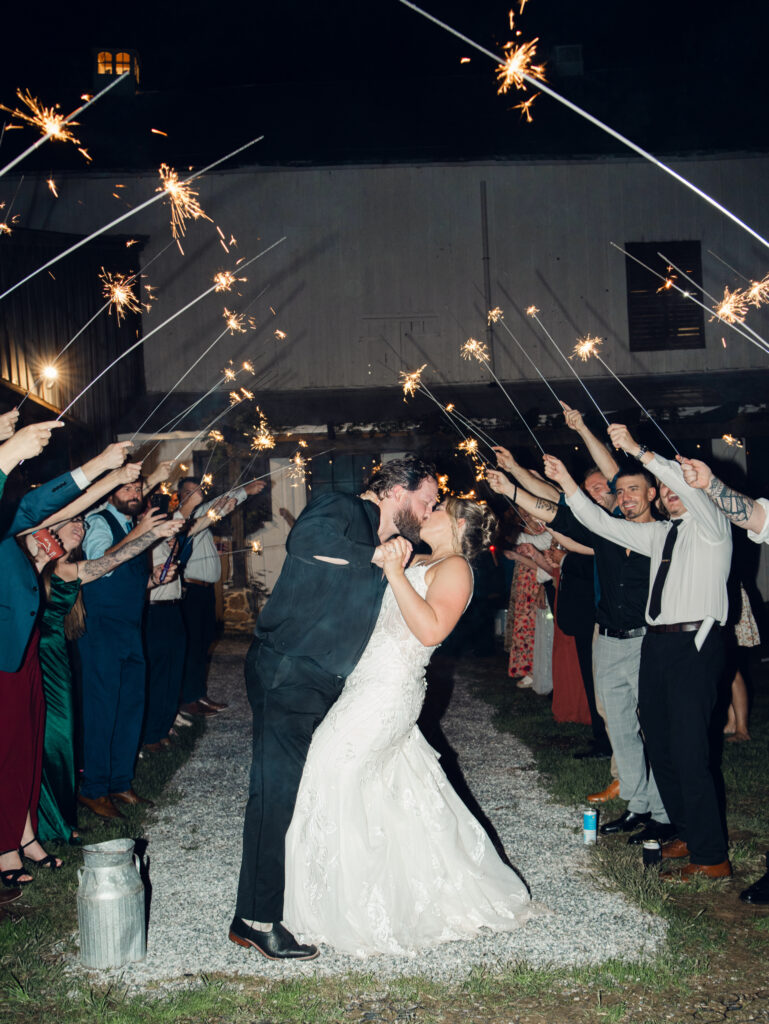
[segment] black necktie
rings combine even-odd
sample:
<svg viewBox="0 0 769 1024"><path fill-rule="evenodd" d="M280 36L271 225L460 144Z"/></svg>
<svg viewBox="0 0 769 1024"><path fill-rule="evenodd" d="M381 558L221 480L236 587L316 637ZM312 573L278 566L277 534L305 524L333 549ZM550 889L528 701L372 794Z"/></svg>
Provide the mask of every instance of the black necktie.
<svg viewBox="0 0 769 1024"><path fill-rule="evenodd" d="M657 619L661 611L661 602L664 586L670 567L673 549L676 543L678 528L683 519L679 518L671 520L671 527L667 534L663 548L661 561L652 587L648 610L648 615L651 620Z"/></svg>

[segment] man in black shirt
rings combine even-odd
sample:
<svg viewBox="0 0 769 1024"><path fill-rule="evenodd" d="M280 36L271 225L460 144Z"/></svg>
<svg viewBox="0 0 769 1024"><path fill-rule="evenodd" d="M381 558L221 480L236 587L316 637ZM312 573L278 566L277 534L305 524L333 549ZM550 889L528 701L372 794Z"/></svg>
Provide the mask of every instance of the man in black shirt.
<svg viewBox="0 0 769 1024"><path fill-rule="evenodd" d="M421 525L437 502L438 488L433 467L415 457L388 462L371 480L363 498L336 492L318 497L300 515L287 538L287 558L269 601L259 616L245 668L247 690L254 717L253 755L249 798L244 821L243 853L236 912L228 937L237 944L257 949L270 959L311 959L318 955L316 947L299 944L281 924L285 873L285 840L312 735L339 694L365 648L375 624L386 585L381 569L380 545L397 533L416 543Z"/></svg>
<svg viewBox="0 0 769 1024"><path fill-rule="evenodd" d="M649 584L649 559L602 537L582 526L568 507L534 497L518 487L516 498L523 508L547 522L552 530L593 549L600 588L600 597L597 608L598 634L593 648L596 692L605 709L609 735L618 766L621 797L629 802L627 808L619 818L600 826L603 834L632 832L645 824L645 829L630 836L629 842L634 844L650 838L669 839L674 834L651 771L647 772L646 758L637 716L639 671L642 641L646 631L645 614ZM656 496L656 482L648 472L634 464L620 469L615 484L618 507L626 520L638 523L653 522L651 504ZM494 489L501 489L497 474L488 479Z"/></svg>

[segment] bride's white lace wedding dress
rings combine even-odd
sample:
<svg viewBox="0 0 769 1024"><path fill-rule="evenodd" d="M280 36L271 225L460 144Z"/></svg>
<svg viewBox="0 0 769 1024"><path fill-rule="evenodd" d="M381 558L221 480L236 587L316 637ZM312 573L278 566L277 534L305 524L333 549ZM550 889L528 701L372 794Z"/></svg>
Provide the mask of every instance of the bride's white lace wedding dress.
<svg viewBox="0 0 769 1024"><path fill-rule="evenodd" d="M523 881L497 856L484 830L457 796L416 724L425 695L425 669L434 648L424 647L409 630L388 587L372 637L339 698L314 734L286 841L286 882L284 922L297 935L359 956L375 953L405 954L441 942L467 938L483 927L512 931L536 912ZM408 568L407 577L421 596L426 595L425 564Z"/></svg>

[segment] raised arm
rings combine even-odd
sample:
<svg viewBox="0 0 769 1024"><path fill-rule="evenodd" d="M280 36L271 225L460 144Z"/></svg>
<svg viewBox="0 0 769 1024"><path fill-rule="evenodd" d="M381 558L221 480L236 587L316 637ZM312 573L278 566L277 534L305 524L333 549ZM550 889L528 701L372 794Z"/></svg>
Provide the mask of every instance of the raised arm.
<svg viewBox="0 0 769 1024"><path fill-rule="evenodd" d="M141 471L141 463L129 463L119 469L114 470L103 476L84 491L73 501L36 526L32 530L55 527L85 512L115 489L138 479Z"/></svg>
<svg viewBox="0 0 769 1024"><path fill-rule="evenodd" d="M640 461L664 484L678 495L686 508L696 520L704 539L711 543L719 543L730 537L728 525L714 505L702 491L689 485L684 478L682 469L678 462L666 459L641 447L633 438L625 425L619 424L610 424L609 433L613 443Z"/></svg>
<svg viewBox="0 0 769 1024"><path fill-rule="evenodd" d="M585 424L581 413L565 403L561 402L564 412L566 425L577 433L587 448L594 463L607 480L611 481L619 471L619 465L605 444L598 439Z"/></svg>
<svg viewBox="0 0 769 1024"><path fill-rule="evenodd" d="M331 493L318 498L302 512L288 537L286 547L289 554L305 562L323 561L342 566L350 565L361 567L371 564L376 545L352 541L347 534L351 521L352 509L351 500L348 496L337 493Z"/></svg>
<svg viewBox="0 0 769 1024"><path fill-rule="evenodd" d="M96 559L80 561L76 563L76 572L82 583L86 584L111 572L120 565L138 555L157 541L173 536L183 526L183 520L167 520L138 535L136 529L128 535L125 542Z"/></svg>
<svg viewBox="0 0 769 1024"><path fill-rule="evenodd" d="M143 496L147 496L159 485L168 479L175 464L174 460L166 460L159 463L152 472L143 481Z"/></svg>
<svg viewBox="0 0 769 1024"><path fill-rule="evenodd" d="M12 414L5 414L7 440L0 444L0 470L7 476L21 461L38 456L51 439L51 430L65 426L63 422L57 421L49 421L30 425L19 430L11 435L7 435L7 430L10 424L15 421L8 419Z"/></svg>
<svg viewBox="0 0 769 1024"><path fill-rule="evenodd" d="M543 522L549 523L554 519L559 507L556 501L532 494L523 488L511 483L502 472L492 469L486 469L486 479L492 491L506 496L526 511ZM559 492L553 488L553 492L557 497Z"/></svg>
<svg viewBox="0 0 769 1024"><path fill-rule="evenodd" d="M383 568L394 596L408 628L423 646L434 646L442 642L455 626L464 611L472 591L472 573L466 561L459 556L450 556L429 571L433 575L424 598L419 595L405 575L404 560L411 548L403 537L397 537L383 545Z"/></svg>
<svg viewBox="0 0 769 1024"><path fill-rule="evenodd" d="M540 497L552 502L557 502L560 496L559 491L540 477L518 464L508 449L501 446L494 446L493 450L497 453L497 462L500 467L511 474L523 487L536 497Z"/></svg>
<svg viewBox="0 0 769 1024"><path fill-rule="evenodd" d="M708 465L701 460L682 458L680 463L685 481L693 488L704 490L717 509L734 524L755 534L761 534L767 523L767 512L760 501L755 501L747 496L730 488L714 475Z"/></svg>
<svg viewBox="0 0 769 1024"><path fill-rule="evenodd" d="M122 466L126 461L128 450L133 446L131 441L119 442L108 445L99 455L83 464L79 469L90 483L105 473Z"/></svg>

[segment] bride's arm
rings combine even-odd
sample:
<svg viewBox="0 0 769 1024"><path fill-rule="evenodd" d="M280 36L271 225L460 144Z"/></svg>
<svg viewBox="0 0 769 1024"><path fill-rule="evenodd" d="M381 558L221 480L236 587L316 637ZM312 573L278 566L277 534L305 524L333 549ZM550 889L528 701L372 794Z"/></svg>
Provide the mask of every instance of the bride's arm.
<svg viewBox="0 0 769 1024"><path fill-rule="evenodd" d="M452 556L436 565L425 598L419 595L407 578L403 567L404 545L408 543L402 538L396 538L381 546L384 550L384 571L407 627L424 646L435 646L445 639L459 620L466 606L472 590L472 573L466 561L458 556Z"/></svg>

